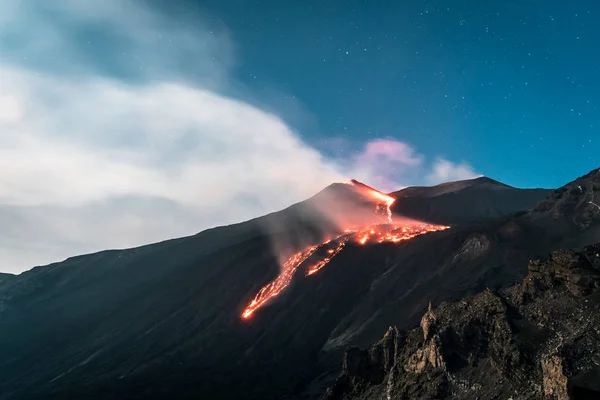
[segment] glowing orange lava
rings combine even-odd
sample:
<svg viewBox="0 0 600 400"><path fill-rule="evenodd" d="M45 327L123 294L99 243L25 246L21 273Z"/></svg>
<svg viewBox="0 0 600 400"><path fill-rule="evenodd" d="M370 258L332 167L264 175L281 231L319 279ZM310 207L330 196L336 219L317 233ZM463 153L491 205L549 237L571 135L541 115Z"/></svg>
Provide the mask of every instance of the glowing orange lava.
<svg viewBox="0 0 600 400"><path fill-rule="evenodd" d="M416 221L401 224L393 223L390 206L394 203L395 199L357 181L351 181L354 185L360 188L361 192L378 200L376 212L384 205L389 223L372 225L365 227L344 229L344 234L332 239L328 239L317 245L310 246L306 249L291 256L282 267L282 271L276 279L262 288L242 313L242 318L247 319L251 317L257 309L261 307L271 299L281 293L290 283L298 268L322 249L325 254L320 260L305 269L305 277L312 276L326 265L337 255L341 252L348 242L352 240L361 245L369 243L383 243L387 242L396 243L413 238L426 233L448 229L448 226L433 225Z"/></svg>
<svg viewBox="0 0 600 400"><path fill-rule="evenodd" d="M388 222L392 223L392 218L391 205L395 202L395 198L381 192L369 186L355 180L351 180L352 185L367 197L371 197L377 201L376 210L376 214L382 206L386 208L385 209L387 216Z"/></svg>
<svg viewBox="0 0 600 400"><path fill-rule="evenodd" d="M434 225L418 222L414 222L409 224L400 226L395 224L375 226L368 230L363 231L356 235L356 240L359 244L363 245L369 242L380 243L388 242L397 243L401 241L408 240L425 233L448 229L448 226Z"/></svg>
<svg viewBox="0 0 600 400"><path fill-rule="evenodd" d="M245 319L249 318L257 309L263 305L270 299L278 295L284 288L288 286L298 267L317 250L320 245L315 245L293 255L283 264L281 274L273 281L262 288L257 294L250 304L246 308L241 316Z"/></svg>
<svg viewBox="0 0 600 400"><path fill-rule="evenodd" d="M336 247L328 250L327 252L327 256L310 267L306 271L306 276L312 275L317 272L322 268L334 257L344 248L349 239L347 237L339 240Z"/></svg>

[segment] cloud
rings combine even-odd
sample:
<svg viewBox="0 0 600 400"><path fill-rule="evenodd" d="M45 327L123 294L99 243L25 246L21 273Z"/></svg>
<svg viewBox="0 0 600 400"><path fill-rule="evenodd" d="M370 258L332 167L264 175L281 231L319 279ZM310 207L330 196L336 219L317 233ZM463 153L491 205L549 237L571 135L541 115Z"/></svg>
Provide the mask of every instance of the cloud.
<svg viewBox="0 0 600 400"><path fill-rule="evenodd" d="M475 172L471 166L465 162L458 164L453 163L443 158L438 158L433 164L431 173L427 177L427 182L433 185L445 182L470 179L471 179L483 176Z"/></svg>
<svg viewBox="0 0 600 400"><path fill-rule="evenodd" d="M21 233L20 240L32 242L31 249L15 249L16 255L2 257L21 268L28 266L19 262L20 255L56 240L60 250L50 252L55 257L63 258L76 252L97 250L107 247L125 247L193 233L202 228L244 220L288 205L311 195L333 181L345 179L340 169L323 158L320 153L306 145L278 118L244 103L201 89L173 83L154 84L150 86L127 86L117 81L101 79L80 82L74 89L66 78L50 77L2 68L1 73L9 78L3 92L3 102L13 104L11 112L0 120L0 203L9 208L6 212L20 214L29 234ZM131 199L148 202L145 211L138 210ZM36 250L42 262L45 252ZM45 94L53 98L46 101Z"/></svg>
<svg viewBox="0 0 600 400"><path fill-rule="evenodd" d="M408 144L394 140L386 139L376 139L366 143L362 151L353 159L357 168L356 175L360 177L365 176L366 181L383 191L390 192L398 189L401 185L398 178L406 179L408 173L422 166L425 158L421 155L417 154L415 150Z"/></svg>
<svg viewBox="0 0 600 400"><path fill-rule="evenodd" d="M317 151L307 146L278 118L239 101L226 98L212 92L175 83L162 83L149 86L128 86L113 80L98 79L88 82L79 82L76 88L70 86L68 79L42 77L34 74L4 70L3 75L8 77L3 96L23 116L0 120L3 125L0 137L0 166L4 171L0 177L0 199L4 204L25 205L57 204L74 205L124 196L164 197L192 206L200 201L206 206L217 206L248 189L283 189L282 201L288 201L286 188L307 193L306 182L322 183L343 177ZM44 99L44 94L53 97L51 102Z"/></svg>
<svg viewBox="0 0 600 400"><path fill-rule="evenodd" d="M1 271L16 272L78 254L110 248L122 248L192 234L209 227L242 221L284 207L309 197L330 183L354 177L390 190L426 171L425 158L408 145L394 140L376 140L365 144L355 156L330 159L304 141L281 118L250 103L227 96L234 58L233 46L226 31L213 30L191 18L160 13L131 0L105 0L99 3L89 0L40 2L33 0L4 0L0 5L0 74L3 83L0 98L0 258Z"/></svg>

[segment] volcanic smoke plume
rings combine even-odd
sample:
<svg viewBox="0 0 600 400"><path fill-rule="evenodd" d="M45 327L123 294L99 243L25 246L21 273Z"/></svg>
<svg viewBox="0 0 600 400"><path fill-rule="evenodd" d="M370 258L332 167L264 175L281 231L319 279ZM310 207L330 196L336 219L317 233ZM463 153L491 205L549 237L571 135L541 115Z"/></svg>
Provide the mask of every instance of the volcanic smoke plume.
<svg viewBox="0 0 600 400"><path fill-rule="evenodd" d="M302 267L305 277L311 277L327 265L332 259L342 251L348 242L352 241L360 245L389 242L396 243L430 232L448 229L448 226L434 225L418 221L405 219L393 221L390 206L395 202L394 198L356 180L352 180L348 186L354 194L358 194L359 202L348 203L342 198L328 197L323 193L319 199L311 204L315 209L315 215L319 215L337 228L331 232L322 240L316 244L311 244L302 250L293 254L283 262L279 276L260 290L246 307L241 315L243 319L248 319L261 307L280 294L290 283L299 268ZM314 259L316 253L325 255L310 265L305 265L308 259ZM365 214L365 205L369 205L369 211Z"/></svg>

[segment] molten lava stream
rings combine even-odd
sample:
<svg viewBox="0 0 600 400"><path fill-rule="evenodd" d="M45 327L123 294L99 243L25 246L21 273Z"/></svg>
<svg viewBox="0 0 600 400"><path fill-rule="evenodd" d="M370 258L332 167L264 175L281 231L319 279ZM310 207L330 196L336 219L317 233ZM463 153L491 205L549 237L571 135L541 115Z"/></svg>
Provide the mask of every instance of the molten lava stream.
<svg viewBox="0 0 600 400"><path fill-rule="evenodd" d="M284 289L288 286L298 267L318 249L319 245L315 245L293 255L286 261L282 267L282 271L276 279L262 288L251 302L246 308L242 314L242 318L247 319L259 308L272 298L276 296Z"/></svg>
<svg viewBox="0 0 600 400"><path fill-rule="evenodd" d="M310 276L317 272L326 265L334 257L344 248L349 239L348 237L347 237L340 240L336 247L328 250L327 252L327 256L322 260L313 265L306 270L306 276Z"/></svg>
<svg viewBox="0 0 600 400"><path fill-rule="evenodd" d="M326 255L320 260L306 269L306 276L312 276L330 262L336 255L340 253L351 239L362 245L372 242L377 243L382 243L386 242L397 243L401 241L408 240L425 233L447 229L448 226L433 225L415 221L411 221L406 225L394 224L392 218L391 205L395 202L394 198L357 181L351 180L354 187L366 196L377 201L375 214L379 214L381 209L385 211L387 218L388 224L346 229L344 234L333 239L329 239L320 244L311 246L304 250L295 254L286 261L282 267L282 271L276 279L262 288L242 313L242 318L247 319L251 317L256 310L281 293L290 283L298 268L319 249L333 242L336 246L328 249Z"/></svg>
<svg viewBox="0 0 600 400"><path fill-rule="evenodd" d="M256 310L281 293L290 283L297 270L305 261L313 256L318 250L335 242L335 247L329 248L323 258L306 269L305 275L308 277L313 275L327 265L334 257L340 253L349 241L353 240L359 244L364 245L368 243L382 243L386 242L397 243L427 233L446 229L450 227L420 223L414 223L406 226L402 226L390 224L373 226L363 230L346 229L344 234L333 239L329 239L320 244L311 246L304 250L295 254L284 263L281 274L272 282L263 287L242 313L242 318L247 319L251 317Z"/></svg>

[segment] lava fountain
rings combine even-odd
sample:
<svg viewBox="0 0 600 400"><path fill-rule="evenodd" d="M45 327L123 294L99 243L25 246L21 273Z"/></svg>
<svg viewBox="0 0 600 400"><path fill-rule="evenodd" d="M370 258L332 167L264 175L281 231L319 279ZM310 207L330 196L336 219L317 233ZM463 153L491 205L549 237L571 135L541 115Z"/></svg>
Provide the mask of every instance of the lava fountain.
<svg viewBox="0 0 600 400"><path fill-rule="evenodd" d="M353 187L364 196L376 203L375 214L379 214L379 210L384 210L387 217L387 224L376 223L365 226L346 228L343 233L333 238L328 239L319 244L310 246L303 250L292 255L282 266L281 273L275 280L264 286L247 306L241 315L242 319L249 319L257 310L282 292L290 283L297 270L310 258L323 250L325 255L316 262L305 269L305 277L312 276L324 267L337 255L341 252L348 242L353 241L361 246L370 243L396 243L407 240L426 233L448 229L448 226L434 225L416 221L411 221L400 223L394 223L390 206L395 202L394 198L356 180L350 180Z"/></svg>

